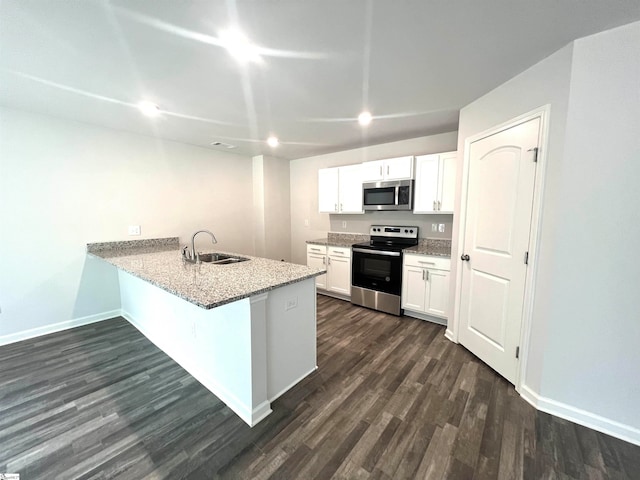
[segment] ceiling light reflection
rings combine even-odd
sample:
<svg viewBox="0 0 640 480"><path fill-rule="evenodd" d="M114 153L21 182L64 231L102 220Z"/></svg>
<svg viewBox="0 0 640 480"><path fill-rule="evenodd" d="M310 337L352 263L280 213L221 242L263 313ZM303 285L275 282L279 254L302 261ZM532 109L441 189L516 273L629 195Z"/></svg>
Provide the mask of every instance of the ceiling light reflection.
<svg viewBox="0 0 640 480"><path fill-rule="evenodd" d="M371 113L367 111L364 111L358 115L358 123L362 126L368 126L371 122L373 117L372 117Z"/></svg>
<svg viewBox="0 0 640 480"><path fill-rule="evenodd" d="M271 147L274 148L278 146L280 142L279 142L278 138L274 136L270 136L267 140L267 144Z"/></svg>
<svg viewBox="0 0 640 480"><path fill-rule="evenodd" d="M228 50L229 54L242 63L252 62L257 63L262 61L258 47L251 43L243 33L235 29L229 29L221 32L220 31L219 38L223 46Z"/></svg>

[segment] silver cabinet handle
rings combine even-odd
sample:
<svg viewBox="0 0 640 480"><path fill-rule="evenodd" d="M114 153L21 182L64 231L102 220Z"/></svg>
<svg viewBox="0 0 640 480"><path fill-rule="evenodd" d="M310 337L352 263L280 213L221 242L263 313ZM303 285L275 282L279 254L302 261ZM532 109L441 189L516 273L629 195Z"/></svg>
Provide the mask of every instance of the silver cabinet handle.
<svg viewBox="0 0 640 480"><path fill-rule="evenodd" d="M340 211L343 211L343 205L344 204L340 203Z"/></svg>
<svg viewBox="0 0 640 480"><path fill-rule="evenodd" d="M382 164L379 168L379 176L382 176L383 174L383 169Z"/></svg>
<svg viewBox="0 0 640 480"><path fill-rule="evenodd" d="M422 273L422 279L424 282L425 278L425 271L423 268Z"/></svg>
<svg viewBox="0 0 640 480"><path fill-rule="evenodd" d="M436 201L434 199L433 204L433 210L436 211L437 209L436 205Z"/></svg>
<svg viewBox="0 0 640 480"><path fill-rule="evenodd" d="M387 166L387 174L388 176L390 172L390 168L388 164Z"/></svg>
<svg viewBox="0 0 640 480"><path fill-rule="evenodd" d="M429 281L429 272L428 270L424 270L426 271L426 280Z"/></svg>
<svg viewBox="0 0 640 480"><path fill-rule="evenodd" d="M441 201L436 202L438 203L438 211L442 210L441 209Z"/></svg>
<svg viewBox="0 0 640 480"><path fill-rule="evenodd" d="M326 257L323 256L323 265L326 265Z"/></svg>
<svg viewBox="0 0 640 480"><path fill-rule="evenodd" d="M338 205L337 202L334 206L334 211L336 211L337 213L338 209Z"/></svg>

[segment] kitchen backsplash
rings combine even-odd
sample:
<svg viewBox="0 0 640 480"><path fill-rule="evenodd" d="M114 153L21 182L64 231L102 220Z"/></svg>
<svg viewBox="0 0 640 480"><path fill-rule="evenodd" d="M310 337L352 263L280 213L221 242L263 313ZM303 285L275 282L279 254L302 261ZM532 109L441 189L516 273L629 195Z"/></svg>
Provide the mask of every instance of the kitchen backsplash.
<svg viewBox="0 0 640 480"><path fill-rule="evenodd" d="M365 214L357 215L349 215L333 214L329 215L330 219L330 232L339 232L368 235L371 225L403 225L419 226L419 238L431 238L452 239L453 214L423 214L417 215L410 212L395 212L369 212ZM433 231L432 225L436 225L436 231L439 225L444 225L444 232Z"/></svg>

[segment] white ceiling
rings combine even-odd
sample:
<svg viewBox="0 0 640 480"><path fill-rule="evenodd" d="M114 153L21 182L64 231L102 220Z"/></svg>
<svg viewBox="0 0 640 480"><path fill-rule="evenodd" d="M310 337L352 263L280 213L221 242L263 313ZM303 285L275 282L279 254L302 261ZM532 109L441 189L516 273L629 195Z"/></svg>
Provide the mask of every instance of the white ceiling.
<svg viewBox="0 0 640 480"><path fill-rule="evenodd" d="M269 154L290 159L455 130L460 108L577 38L640 19L640 0L224 0L124 0L120 1L2 0L0 4L0 104L206 147L215 139L238 147L231 151L247 155ZM236 24L259 46L270 50L261 64L241 65L215 44L219 31ZM134 105L142 99L155 101L165 113L155 120L142 116ZM365 130L356 123L357 114L366 107L374 116L374 122ZM263 143L272 132L283 142L275 151Z"/></svg>

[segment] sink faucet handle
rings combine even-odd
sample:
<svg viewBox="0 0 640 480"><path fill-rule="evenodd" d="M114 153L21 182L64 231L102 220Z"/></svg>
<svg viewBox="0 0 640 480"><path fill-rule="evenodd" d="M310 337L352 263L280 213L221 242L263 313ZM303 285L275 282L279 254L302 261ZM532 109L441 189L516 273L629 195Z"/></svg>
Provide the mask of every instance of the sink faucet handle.
<svg viewBox="0 0 640 480"><path fill-rule="evenodd" d="M184 258L188 258L188 246L184 246L182 250L182 257Z"/></svg>

